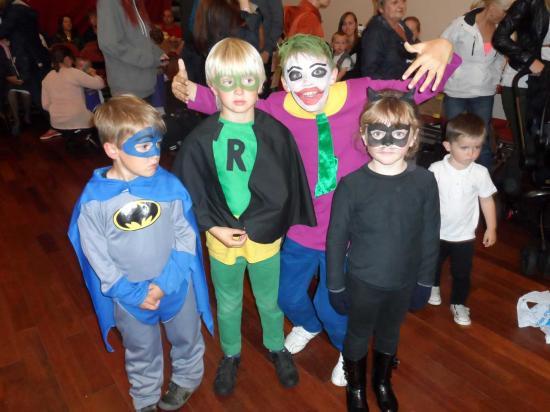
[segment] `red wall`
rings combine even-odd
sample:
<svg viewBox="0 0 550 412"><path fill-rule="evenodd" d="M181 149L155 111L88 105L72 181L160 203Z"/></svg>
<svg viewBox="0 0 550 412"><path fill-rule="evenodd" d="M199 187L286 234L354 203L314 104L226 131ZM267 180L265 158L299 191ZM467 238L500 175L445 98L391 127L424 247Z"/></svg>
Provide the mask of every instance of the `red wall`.
<svg viewBox="0 0 550 412"><path fill-rule="evenodd" d="M87 15L89 11L95 8L96 0L26 0L26 2L39 12L40 20L40 30L50 35L54 34L57 29L57 22L60 15L67 15L72 18L74 26L80 34L88 27L88 20ZM164 9L169 8L172 2L171 0L148 0L147 7L152 21L156 22L161 20L162 12Z"/></svg>

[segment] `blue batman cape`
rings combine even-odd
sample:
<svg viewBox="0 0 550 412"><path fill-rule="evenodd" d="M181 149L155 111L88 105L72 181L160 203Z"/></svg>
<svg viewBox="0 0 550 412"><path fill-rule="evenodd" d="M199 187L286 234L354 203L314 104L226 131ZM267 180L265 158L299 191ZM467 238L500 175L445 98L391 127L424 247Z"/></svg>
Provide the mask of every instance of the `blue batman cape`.
<svg viewBox="0 0 550 412"><path fill-rule="evenodd" d="M210 309L208 290L203 266L202 247L196 222L192 210L192 201L187 191L176 177L160 167L152 177L138 177L128 182L112 179L104 179L104 175L109 168L108 167L95 170L74 208L69 227L68 235L78 258L86 285L90 294L105 345L108 351L114 351L108 341L109 330L115 325L114 316L114 304L113 299L102 294L100 280L82 250L77 222L80 214L81 206L93 200L105 201L127 190L132 195L161 202L168 202L181 199L185 218L196 232L196 256L188 263L192 273L192 280L196 297L197 309L209 331L213 334L213 320Z"/></svg>

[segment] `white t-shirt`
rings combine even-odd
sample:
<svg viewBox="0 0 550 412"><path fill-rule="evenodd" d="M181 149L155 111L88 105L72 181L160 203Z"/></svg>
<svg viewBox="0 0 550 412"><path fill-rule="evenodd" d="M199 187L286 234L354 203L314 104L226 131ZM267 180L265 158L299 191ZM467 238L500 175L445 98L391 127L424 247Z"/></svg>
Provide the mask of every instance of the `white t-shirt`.
<svg viewBox="0 0 550 412"><path fill-rule="evenodd" d="M443 160L433 163L428 169L434 173L439 189L441 220L440 239L453 242L471 240L475 238L475 230L478 224L479 216L479 198L488 198L497 191L491 179L487 168L476 163L470 164L467 168L460 170L453 167L449 162L450 155L448 153Z"/></svg>

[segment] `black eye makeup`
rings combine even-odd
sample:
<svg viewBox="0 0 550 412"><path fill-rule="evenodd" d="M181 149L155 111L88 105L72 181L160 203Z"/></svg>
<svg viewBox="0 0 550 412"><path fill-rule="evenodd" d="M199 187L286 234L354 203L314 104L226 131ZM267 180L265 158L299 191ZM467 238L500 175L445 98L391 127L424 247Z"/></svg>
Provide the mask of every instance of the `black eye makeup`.
<svg viewBox="0 0 550 412"><path fill-rule="evenodd" d="M312 76L317 78L321 78L326 76L327 72L328 72L326 68L322 67L316 67L312 72Z"/></svg>
<svg viewBox="0 0 550 412"><path fill-rule="evenodd" d="M400 147L404 147L407 145L410 132L410 125L402 124L397 124L389 126L382 123L372 123L367 126L366 136L367 138L367 144L370 146L390 146L394 145Z"/></svg>
<svg viewBox="0 0 550 412"><path fill-rule="evenodd" d="M302 77L302 73L296 70L295 70L288 72L288 78L292 81L296 81L301 79Z"/></svg>

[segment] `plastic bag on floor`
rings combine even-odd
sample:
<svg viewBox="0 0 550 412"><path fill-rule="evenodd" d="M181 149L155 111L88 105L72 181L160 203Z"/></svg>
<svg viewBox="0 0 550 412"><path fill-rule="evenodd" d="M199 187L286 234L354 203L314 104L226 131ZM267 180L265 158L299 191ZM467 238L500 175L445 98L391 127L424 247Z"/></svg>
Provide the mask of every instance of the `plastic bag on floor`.
<svg viewBox="0 0 550 412"><path fill-rule="evenodd" d="M550 291L541 292L535 291L526 294L519 298L517 305L517 309L518 325L520 328L530 326L540 328L545 334L547 344L550 344Z"/></svg>

